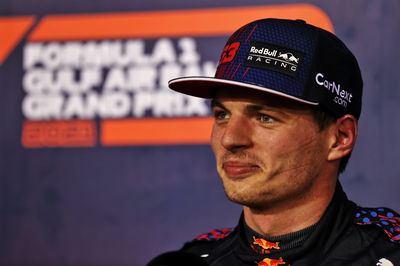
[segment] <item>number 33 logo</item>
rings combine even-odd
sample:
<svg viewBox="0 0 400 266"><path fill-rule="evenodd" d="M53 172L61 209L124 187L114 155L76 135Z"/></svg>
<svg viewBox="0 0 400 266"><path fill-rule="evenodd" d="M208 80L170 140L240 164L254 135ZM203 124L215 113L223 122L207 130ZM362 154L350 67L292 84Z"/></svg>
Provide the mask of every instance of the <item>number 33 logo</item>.
<svg viewBox="0 0 400 266"><path fill-rule="evenodd" d="M225 46L220 59L219 64L230 62L235 58L237 51L240 45L240 42L236 42Z"/></svg>

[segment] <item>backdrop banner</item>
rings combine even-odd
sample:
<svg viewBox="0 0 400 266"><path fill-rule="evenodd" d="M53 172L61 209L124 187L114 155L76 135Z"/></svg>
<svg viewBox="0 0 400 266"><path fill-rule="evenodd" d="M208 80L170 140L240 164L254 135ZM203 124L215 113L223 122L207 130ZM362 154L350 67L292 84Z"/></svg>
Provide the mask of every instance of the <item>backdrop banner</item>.
<svg viewBox="0 0 400 266"><path fill-rule="evenodd" d="M99 1L3 0L0 6L0 223L0 265L143 265L157 254L176 249L199 234L215 229L236 226L242 208L226 200L209 144L212 119L208 101L176 93L167 89L167 81L175 77L193 75L213 76L222 49L229 35L239 27L253 20L270 17L301 19L335 33L345 42L358 58L364 81L363 105L358 142L346 171L340 178L349 198L364 206L375 207L384 206L399 210L400 165L397 161L400 154L400 85L397 66L400 56L397 45L400 41L400 4L397 0L315 1L241 0L194 1L128 0Z"/></svg>

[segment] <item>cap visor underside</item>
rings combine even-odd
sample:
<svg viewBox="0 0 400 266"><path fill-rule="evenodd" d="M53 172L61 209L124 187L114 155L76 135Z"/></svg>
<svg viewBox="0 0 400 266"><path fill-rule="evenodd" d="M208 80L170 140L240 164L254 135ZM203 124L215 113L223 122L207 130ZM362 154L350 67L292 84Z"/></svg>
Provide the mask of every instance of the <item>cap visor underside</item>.
<svg viewBox="0 0 400 266"><path fill-rule="evenodd" d="M318 103L309 101L290 95L271 89L256 85L235 81L228 80L209 77L183 77L170 80L168 83L169 88L178 92L189 95L202 98L213 98L215 94L217 88L220 88L224 85L235 86L252 89L269 93L280 96L300 102L307 104L314 105L318 105Z"/></svg>

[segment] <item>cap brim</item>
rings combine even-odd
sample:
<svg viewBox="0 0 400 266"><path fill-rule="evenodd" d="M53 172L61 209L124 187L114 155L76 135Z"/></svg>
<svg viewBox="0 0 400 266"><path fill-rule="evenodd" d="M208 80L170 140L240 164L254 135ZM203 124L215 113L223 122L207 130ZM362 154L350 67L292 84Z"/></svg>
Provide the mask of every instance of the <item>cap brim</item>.
<svg viewBox="0 0 400 266"><path fill-rule="evenodd" d="M209 77L182 77L180 78L173 79L168 82L169 88L178 92L189 95L202 98L207 98L209 99L214 97L217 89L224 85L234 86L247 88L265 92L280 96L300 102L307 104L314 105L318 105L318 103L316 102L309 101L290 95L271 89L256 85L235 81L228 80Z"/></svg>

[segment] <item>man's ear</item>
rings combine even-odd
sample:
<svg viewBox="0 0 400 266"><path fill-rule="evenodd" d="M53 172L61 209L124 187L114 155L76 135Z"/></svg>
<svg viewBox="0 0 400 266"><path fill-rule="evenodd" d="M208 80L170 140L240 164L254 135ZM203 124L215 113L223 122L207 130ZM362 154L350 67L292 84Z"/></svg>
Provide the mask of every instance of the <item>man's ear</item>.
<svg viewBox="0 0 400 266"><path fill-rule="evenodd" d="M344 115L338 119L332 129L332 141L330 147L330 151L328 155L328 160L331 161L339 159L344 157L349 154L352 150L354 148L358 132L358 123L354 116L350 115Z"/></svg>

